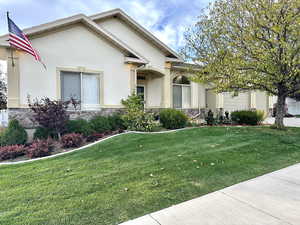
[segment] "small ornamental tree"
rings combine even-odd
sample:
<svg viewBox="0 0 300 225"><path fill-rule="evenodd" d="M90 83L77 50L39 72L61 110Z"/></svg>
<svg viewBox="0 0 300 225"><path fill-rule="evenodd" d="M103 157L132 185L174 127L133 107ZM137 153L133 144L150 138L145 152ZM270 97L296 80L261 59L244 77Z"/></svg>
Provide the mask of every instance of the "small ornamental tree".
<svg viewBox="0 0 300 225"><path fill-rule="evenodd" d="M41 100L35 99L33 103L31 103L29 97L28 100L30 109L34 112L34 118L40 125L41 126L50 130L51 130L58 135L59 139L61 138L61 134L64 132L66 124L69 119L69 116L66 111L70 104L79 104L73 99L72 101L52 100L47 97L43 97L45 98L39 99Z"/></svg>
<svg viewBox="0 0 300 225"><path fill-rule="evenodd" d="M197 23L186 32L185 36L186 44L183 50L184 55L202 67L195 75L194 80L203 83L214 84L217 92L230 91L238 92L244 90L257 90L264 91L271 95L277 96L275 127L280 128L284 128L283 122L285 102L286 98L300 91L300 0L216 0L208 9L201 14Z"/></svg>
<svg viewBox="0 0 300 225"><path fill-rule="evenodd" d="M122 116L122 118L124 122L125 128L126 126L128 130L145 131L151 131L154 127L154 117L152 113L145 112L143 102L140 96L135 94L132 94L125 100L120 101L125 108L125 112Z"/></svg>

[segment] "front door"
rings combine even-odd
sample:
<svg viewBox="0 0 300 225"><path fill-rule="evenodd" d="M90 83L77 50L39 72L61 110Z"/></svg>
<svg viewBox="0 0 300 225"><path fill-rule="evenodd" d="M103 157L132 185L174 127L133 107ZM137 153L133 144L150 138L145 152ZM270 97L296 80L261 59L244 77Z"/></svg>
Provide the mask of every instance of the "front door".
<svg viewBox="0 0 300 225"><path fill-rule="evenodd" d="M137 95L139 95L144 103L145 101L145 86L137 86Z"/></svg>

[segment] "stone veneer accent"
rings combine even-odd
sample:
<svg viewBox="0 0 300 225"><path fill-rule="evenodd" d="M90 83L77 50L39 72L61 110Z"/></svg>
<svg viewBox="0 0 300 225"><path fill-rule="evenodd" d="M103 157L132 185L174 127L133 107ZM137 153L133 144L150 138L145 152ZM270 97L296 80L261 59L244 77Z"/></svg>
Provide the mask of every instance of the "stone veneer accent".
<svg viewBox="0 0 300 225"><path fill-rule="evenodd" d="M37 127L38 123L34 120L33 116L33 112L31 112L31 110L27 108L11 108L8 110L8 114L9 120L16 119L19 121L22 126L28 129ZM124 110L120 108L103 108L97 111L68 111L68 113L70 117L70 119L77 119L81 118L84 119L89 120L95 116L101 115L104 116L110 115L114 113L121 112ZM184 113L190 117L194 117L195 115L199 114L199 109L181 109ZM200 109L200 117L198 117L202 119L204 118L207 111L206 109ZM149 111L155 113L157 113L162 110L162 108L158 108L156 109L146 109Z"/></svg>
<svg viewBox="0 0 300 225"><path fill-rule="evenodd" d="M10 108L8 111L8 118L9 120L16 119L19 121L22 126L28 129L37 127L39 125L38 124L33 117L33 113L30 109L26 108ZM80 118L84 119L89 120L93 117L99 115L110 115L117 112L121 112L122 110L123 109L115 108L103 108L103 109L96 111L68 111L68 113L70 117L70 119L76 119Z"/></svg>

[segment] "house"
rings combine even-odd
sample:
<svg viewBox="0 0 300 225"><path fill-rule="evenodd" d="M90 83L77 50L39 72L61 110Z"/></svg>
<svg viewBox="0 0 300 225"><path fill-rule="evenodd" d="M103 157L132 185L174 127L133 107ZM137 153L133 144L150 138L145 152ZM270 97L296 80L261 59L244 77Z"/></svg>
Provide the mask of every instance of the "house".
<svg viewBox="0 0 300 225"><path fill-rule="evenodd" d="M39 52L47 66L47 71L29 55L23 52L9 47L6 35L0 37L0 59L7 60L8 72L8 98L9 118L18 118L26 128L33 125L28 107L28 95L32 99L46 96L55 99L61 99L65 100L72 96L81 100L81 111L72 113L73 118L80 116L86 118L99 114L109 114L122 108L121 101L133 92L143 95L146 108L153 110L171 107L181 109L188 114L197 114L207 109L229 111L240 109L259 109L267 111L273 106L273 99L260 92L252 92L242 93L233 98L231 93L216 94L207 86L192 82L188 78L190 74L187 65L177 53L158 39L120 9L116 9L90 16L81 14L25 29L23 33L27 34L33 45ZM12 64L12 50L14 66Z"/></svg>

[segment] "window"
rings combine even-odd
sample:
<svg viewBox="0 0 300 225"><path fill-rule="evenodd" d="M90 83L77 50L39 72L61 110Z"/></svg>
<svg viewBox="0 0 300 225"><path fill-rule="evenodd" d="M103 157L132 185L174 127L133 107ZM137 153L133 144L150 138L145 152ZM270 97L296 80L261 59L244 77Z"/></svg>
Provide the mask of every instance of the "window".
<svg viewBox="0 0 300 225"><path fill-rule="evenodd" d="M178 76L173 79L173 107L176 108L190 108L191 106L191 88L190 81L184 76Z"/></svg>
<svg viewBox="0 0 300 225"><path fill-rule="evenodd" d="M67 72L61 71L61 97L64 101L68 100L72 97L77 99L81 101L81 105L83 109L92 109L99 108L100 102L100 88L99 74L91 73L71 72Z"/></svg>

